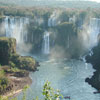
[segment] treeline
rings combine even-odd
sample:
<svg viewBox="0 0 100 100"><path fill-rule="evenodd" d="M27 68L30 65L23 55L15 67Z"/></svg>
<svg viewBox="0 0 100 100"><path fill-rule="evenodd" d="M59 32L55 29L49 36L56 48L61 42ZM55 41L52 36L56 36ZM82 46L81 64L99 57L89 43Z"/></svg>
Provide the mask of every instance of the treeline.
<svg viewBox="0 0 100 100"><path fill-rule="evenodd" d="M46 13L48 15L53 14L51 13L55 10L59 11L57 10L61 11L68 16L70 16L72 14L77 14L77 13L81 14L82 12L82 14L86 13L91 12L91 14L97 17L100 17L100 8L89 8L89 7L85 9L80 8L82 9L74 8L76 9L70 8L57 8L51 7L53 8L49 7L40 7L42 6L38 7L24 7L13 5L8 5L4 4L6 5L1 6L3 5L0 5L0 16L3 15L11 16L9 15L14 16L29 16L33 17L36 16L41 17L42 16L46 16Z"/></svg>
<svg viewBox="0 0 100 100"><path fill-rule="evenodd" d="M40 6L44 7L44 6L48 7L46 6L53 7L57 7L72 8L81 8L85 9L89 7L94 8L100 8L100 4L96 2L92 2L87 0L88 1L84 0L86 1L82 0L77 0L79 1L75 0L69 0L71 1L67 0L69 1L65 0L67 1L59 0L37 0L39 1L35 0L0 0L0 2L8 4L14 4L22 6L29 6L27 7L32 6L38 6L36 7Z"/></svg>
<svg viewBox="0 0 100 100"><path fill-rule="evenodd" d="M1 13L8 16L29 16L34 17L34 15L39 16L43 16L45 13L53 11L51 10L53 9L45 8L38 8L32 7L30 8L17 6L13 7L15 6L10 7L12 6L1 6L0 9L0 13Z"/></svg>

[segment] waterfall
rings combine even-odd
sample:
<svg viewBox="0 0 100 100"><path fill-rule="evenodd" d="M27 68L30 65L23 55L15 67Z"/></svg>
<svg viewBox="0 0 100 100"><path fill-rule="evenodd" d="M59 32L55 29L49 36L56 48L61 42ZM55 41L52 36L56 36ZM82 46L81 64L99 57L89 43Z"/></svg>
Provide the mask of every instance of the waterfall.
<svg viewBox="0 0 100 100"><path fill-rule="evenodd" d="M88 51L90 51L89 55L92 56L93 54L92 48L98 44L98 36L100 33L100 19L96 18L92 18L90 21L89 29L90 31L90 35L89 39L90 45L90 50Z"/></svg>
<svg viewBox="0 0 100 100"><path fill-rule="evenodd" d="M59 12L55 11L54 11L48 20L48 27L53 27L57 25L59 23L61 22L56 19L59 17Z"/></svg>
<svg viewBox="0 0 100 100"><path fill-rule="evenodd" d="M96 46L98 43L98 38L100 31L100 19L96 18L91 18L90 21L91 22L87 25L85 25L85 29L83 26L82 39L84 40L81 40L85 43L84 44L88 50L90 52L82 57L81 58L87 65L86 60L87 59L85 59L87 55L92 56L93 54L92 48Z"/></svg>
<svg viewBox="0 0 100 100"><path fill-rule="evenodd" d="M5 31L6 37L12 37L16 39L17 43L23 43L28 41L28 39L27 34L28 36L27 28L27 24L29 24L29 19L27 18L21 17L17 18L15 17L11 17L7 16L4 21L5 21Z"/></svg>
<svg viewBox="0 0 100 100"><path fill-rule="evenodd" d="M6 37L11 37L10 29L9 28L8 17L6 17L5 20L5 31Z"/></svg>
<svg viewBox="0 0 100 100"><path fill-rule="evenodd" d="M56 26L56 19L54 15L52 16L48 19L48 25L49 27L53 27Z"/></svg>
<svg viewBox="0 0 100 100"><path fill-rule="evenodd" d="M44 38L43 49L43 53L45 54L49 54L50 52L50 45L49 36L50 34L47 30L44 34L43 40Z"/></svg>
<svg viewBox="0 0 100 100"><path fill-rule="evenodd" d="M80 42L83 42L84 49L85 48L89 50L90 50L95 46L98 44L98 38L100 31L100 19L96 18L91 18L88 24L87 25L87 21L82 27L82 30L80 34L80 35L79 39L80 37Z"/></svg>
<svg viewBox="0 0 100 100"><path fill-rule="evenodd" d="M68 35L68 47L66 48L69 48L70 44L70 40Z"/></svg>
<svg viewBox="0 0 100 100"><path fill-rule="evenodd" d="M92 48L97 45L98 41L98 36L100 32L100 19L96 18L92 18L90 21L89 31L90 29L90 35L89 39L91 48Z"/></svg>

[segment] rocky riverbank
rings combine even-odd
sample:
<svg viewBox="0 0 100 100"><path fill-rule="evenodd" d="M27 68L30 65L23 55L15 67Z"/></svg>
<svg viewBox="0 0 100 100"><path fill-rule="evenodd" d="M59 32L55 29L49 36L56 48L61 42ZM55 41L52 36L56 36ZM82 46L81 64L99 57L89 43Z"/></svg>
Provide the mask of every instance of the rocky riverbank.
<svg viewBox="0 0 100 100"><path fill-rule="evenodd" d="M6 80L9 80L8 84L5 89L1 92L1 95L4 97L8 97L16 95L20 93L21 91L22 93L23 88L28 85L28 86L31 85L32 81L30 77L29 76L29 72L25 70L21 70L13 68L9 68L9 66L2 66L2 69L0 70L4 70L6 78L8 79Z"/></svg>
<svg viewBox="0 0 100 100"><path fill-rule="evenodd" d="M87 78L86 81L87 82L90 84L100 92L100 42L99 42L98 46L94 47L93 50L93 55L91 56L88 55L86 58L87 62L92 64L94 69L97 70L93 73L95 74L91 77L93 78Z"/></svg>

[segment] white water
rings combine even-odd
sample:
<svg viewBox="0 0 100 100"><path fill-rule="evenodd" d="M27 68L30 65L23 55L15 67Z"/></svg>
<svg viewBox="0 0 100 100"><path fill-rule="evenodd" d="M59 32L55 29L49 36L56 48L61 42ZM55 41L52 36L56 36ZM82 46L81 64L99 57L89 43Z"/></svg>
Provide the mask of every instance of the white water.
<svg viewBox="0 0 100 100"><path fill-rule="evenodd" d="M8 21L8 17L6 17L5 20L5 25L6 37L11 37L11 33L9 27Z"/></svg>
<svg viewBox="0 0 100 100"><path fill-rule="evenodd" d="M54 11L48 20L48 25L49 27L53 27L60 23L60 20L59 22L57 18L59 17L59 12L55 11Z"/></svg>
<svg viewBox="0 0 100 100"><path fill-rule="evenodd" d="M28 35L27 28L27 24L29 24L29 19L28 18L24 18L18 17L20 18L9 17L7 16L4 21L6 22L4 22L5 24L5 31L6 37L12 37L16 39L17 41L17 43L23 43L28 41L27 38L27 33Z"/></svg>
<svg viewBox="0 0 100 100"><path fill-rule="evenodd" d="M100 19L96 18L91 18L90 21L89 25L84 26L86 27L83 26L82 38L81 42L85 43L84 44L84 47L85 45L88 50L90 52L88 53L91 57L93 54L92 48L96 46L98 43L98 37L100 33ZM87 64L85 58L87 55L88 54L84 55L83 57L80 58ZM85 31L84 32L84 30L85 30Z"/></svg>
<svg viewBox="0 0 100 100"><path fill-rule="evenodd" d="M50 34L47 30L44 34L43 40L44 38L43 47L43 53L45 54L49 54L50 52L50 40L49 42L50 38L49 40L50 36L49 38Z"/></svg>
<svg viewBox="0 0 100 100"><path fill-rule="evenodd" d="M48 26L51 27L56 25L56 13L54 12L50 17L48 20Z"/></svg>
<svg viewBox="0 0 100 100"><path fill-rule="evenodd" d="M70 40L68 35L68 47L67 48L71 47L70 46Z"/></svg>
<svg viewBox="0 0 100 100"><path fill-rule="evenodd" d="M92 18L90 21L89 32L90 30L90 35L89 40L90 44L90 48L92 48L98 44L98 36L100 32L100 19L96 18Z"/></svg>
<svg viewBox="0 0 100 100"><path fill-rule="evenodd" d="M96 18L92 18L91 17L90 22L88 26L86 24L85 29L87 31L84 32L83 33L84 44L85 43L84 45L87 45L89 50L90 50L98 44L98 36L100 32L100 19ZM84 31L84 27L83 30Z"/></svg>

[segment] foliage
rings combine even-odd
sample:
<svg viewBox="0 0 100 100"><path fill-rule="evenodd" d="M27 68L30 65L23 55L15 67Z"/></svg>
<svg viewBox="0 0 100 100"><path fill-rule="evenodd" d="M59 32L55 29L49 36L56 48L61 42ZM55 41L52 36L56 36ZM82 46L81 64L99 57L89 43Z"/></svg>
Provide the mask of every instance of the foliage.
<svg viewBox="0 0 100 100"><path fill-rule="evenodd" d="M11 73L20 72L21 70L15 67L10 67L12 68L7 68L6 71L7 72Z"/></svg>
<svg viewBox="0 0 100 100"><path fill-rule="evenodd" d="M3 77L1 78L0 79L0 87L2 85L6 85L7 87L8 82L7 78Z"/></svg>
<svg viewBox="0 0 100 100"><path fill-rule="evenodd" d="M8 79L4 76L2 77L0 77L0 94L4 93L6 89L6 87L7 87L9 83Z"/></svg>
<svg viewBox="0 0 100 100"><path fill-rule="evenodd" d="M5 77L5 73L3 69L0 69L0 93L2 93L6 88L8 84L9 83L7 78Z"/></svg>
<svg viewBox="0 0 100 100"><path fill-rule="evenodd" d="M0 69L0 78L4 76L5 74L4 70Z"/></svg>
<svg viewBox="0 0 100 100"><path fill-rule="evenodd" d="M58 90L53 89L50 85L50 82L48 81L44 84L43 88L43 92L42 93L45 97L44 96L44 100L59 100L61 96L62 97L63 97L60 93L60 91Z"/></svg>
<svg viewBox="0 0 100 100"><path fill-rule="evenodd" d="M15 67L15 64L11 61L9 61L9 65L13 68Z"/></svg>
<svg viewBox="0 0 100 100"><path fill-rule="evenodd" d="M12 56L11 61L15 64L17 68L22 69L31 70L31 71L35 70L36 61L31 57L23 57L19 56L19 57Z"/></svg>
<svg viewBox="0 0 100 100"><path fill-rule="evenodd" d="M26 90L30 87L28 85L24 87L23 92L23 96L22 100L26 100Z"/></svg>

